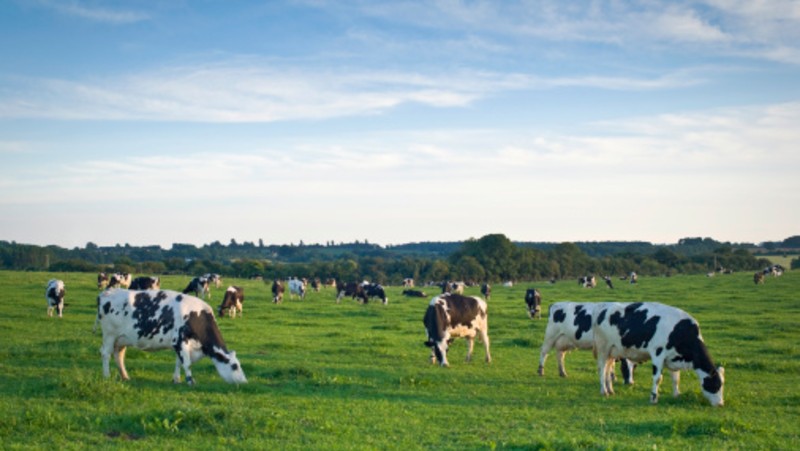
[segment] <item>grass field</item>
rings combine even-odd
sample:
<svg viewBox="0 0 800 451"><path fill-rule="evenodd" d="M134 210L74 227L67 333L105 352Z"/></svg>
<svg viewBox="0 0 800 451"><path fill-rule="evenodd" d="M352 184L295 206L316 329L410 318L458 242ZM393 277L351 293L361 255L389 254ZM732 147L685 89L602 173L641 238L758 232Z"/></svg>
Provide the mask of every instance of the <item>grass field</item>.
<svg viewBox="0 0 800 451"><path fill-rule="evenodd" d="M574 282L520 284L513 288L496 286L488 307L493 364L483 363L483 347L476 343L474 362L466 364L463 339L452 344L449 369L431 366L421 321L428 299L403 299L400 287L389 287L390 304L359 305L349 300L337 305L332 290L309 294L305 301L287 300L281 305L271 304L268 286L256 281L224 280L245 287L244 319L217 319L229 348L236 351L250 383L236 387L223 382L207 358L192 366L198 386L173 385L174 354L170 351L149 353L129 349L126 364L132 380L122 383L114 370L111 380L101 378L100 335L92 335L97 291L91 274L0 272L0 329L4 343L0 351L0 435L3 449L73 449L91 447L144 449L208 449L230 447L269 449L683 449L798 449L800 439L800 271L790 271L780 278L767 278L765 285L754 286L751 273L706 277L641 278L637 286L616 281L616 288L582 289ZM592 352L576 351L567 356L568 379L558 378L554 355L548 359L545 378L535 375L546 320L528 320L524 307L524 290L533 285L541 290L545 306L560 300L659 301L685 309L698 320L714 362L726 366L725 407L713 409L702 396L695 373L682 373L682 397L672 398L667 375L658 405L649 405L650 365L637 368L635 386L618 385L615 397L601 398ZM44 288L51 276L63 279L68 287L64 319L47 318ZM189 277L165 277L163 288L183 289ZM212 290L212 307L220 300L222 289Z"/></svg>

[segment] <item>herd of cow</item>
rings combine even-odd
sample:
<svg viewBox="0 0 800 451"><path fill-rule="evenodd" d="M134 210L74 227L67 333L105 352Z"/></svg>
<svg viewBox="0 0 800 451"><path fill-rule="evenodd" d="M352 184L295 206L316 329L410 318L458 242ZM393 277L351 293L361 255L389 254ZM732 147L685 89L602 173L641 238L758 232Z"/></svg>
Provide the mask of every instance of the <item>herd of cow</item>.
<svg viewBox="0 0 800 451"><path fill-rule="evenodd" d="M550 350L556 349L560 376L567 377L564 361L565 353L574 349L592 349L597 359L601 395L613 395L614 363L621 360L624 383L633 383L634 364L650 360L653 366L653 377L650 401L657 404L663 369L670 370L674 397L679 395L679 370L694 370L698 376L703 394L714 407L723 405L724 368L714 366L704 343L697 321L681 309L658 303L617 303L558 302L551 304L539 361L538 374L543 377L545 361ZM100 325L103 336L101 350L104 377L110 377L109 361L113 355L122 379L129 380L124 361L126 347L133 346L146 351L171 348L177 353L173 382L180 383L182 368L188 384L194 385L190 365L205 355L211 359L221 377L228 383L247 383L246 378L234 351L229 351L218 328L212 308L200 298L210 296L209 284L221 286L221 278L213 273L194 278L182 292L161 289L158 277L140 277L132 280L128 274L99 274L98 281L97 314L95 329ZM467 340L467 361L471 360L475 336L484 344L486 362L491 363L487 302L479 296L464 296L462 285L443 284L442 293L431 298L423 318L427 339L424 344L431 348L431 362L448 367L447 351L454 338L463 337ZM389 302L384 289L380 284L338 282L336 286L336 303L346 295L365 303L372 297L380 298L385 305ZM62 280L52 279L47 284L48 316L56 312L62 317L66 289ZM229 286L217 313L221 317L226 310L232 317L241 316L244 295L241 287ZM524 297L530 319L540 319L542 297L537 289L528 289ZM285 282L293 296L305 297L305 281L293 278ZM284 282L276 281L272 283L273 302L280 303L284 292ZM491 287L485 283L480 291L488 301L491 294Z"/></svg>

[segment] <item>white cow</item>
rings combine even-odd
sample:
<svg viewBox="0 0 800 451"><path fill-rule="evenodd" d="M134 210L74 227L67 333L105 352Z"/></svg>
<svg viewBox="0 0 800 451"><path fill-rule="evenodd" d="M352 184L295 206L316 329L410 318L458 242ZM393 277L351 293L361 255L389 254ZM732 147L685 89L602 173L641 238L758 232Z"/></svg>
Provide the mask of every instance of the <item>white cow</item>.
<svg viewBox="0 0 800 451"><path fill-rule="evenodd" d="M63 281L56 279L50 279L47 285L45 294L48 306L47 311L48 317L52 317L55 311L60 319L63 313L65 292L65 286Z"/></svg>
<svg viewBox="0 0 800 451"><path fill-rule="evenodd" d="M135 291L123 289L108 289L97 297L97 319L102 328L103 340L101 348L104 378L110 377L109 360L113 353L122 379L129 379L124 363L126 347L131 346L148 351L163 349L174 349L177 355L173 381L180 384L182 367L189 385L195 384L190 368L191 364L204 356L208 356L214 363L219 374L226 382L239 384L248 382L234 351L228 351L215 320L211 307L199 298L167 290Z"/></svg>
<svg viewBox="0 0 800 451"><path fill-rule="evenodd" d="M653 364L653 382L650 398L652 404L657 403L659 386L663 378L662 370L666 368L670 371L673 383L673 396L679 396L679 370L691 369L695 371L701 384L703 394L713 406L723 406L724 368L715 367L703 341L697 321L684 311L677 308L658 303L639 303L601 303L595 308L596 315L594 339L602 395L608 396L614 393L609 371L616 358L625 358L637 362L651 360Z"/></svg>
<svg viewBox="0 0 800 451"><path fill-rule="evenodd" d="M288 282L290 297L299 296L302 301L305 296L306 291L306 287L305 283L301 280L295 278L291 278Z"/></svg>

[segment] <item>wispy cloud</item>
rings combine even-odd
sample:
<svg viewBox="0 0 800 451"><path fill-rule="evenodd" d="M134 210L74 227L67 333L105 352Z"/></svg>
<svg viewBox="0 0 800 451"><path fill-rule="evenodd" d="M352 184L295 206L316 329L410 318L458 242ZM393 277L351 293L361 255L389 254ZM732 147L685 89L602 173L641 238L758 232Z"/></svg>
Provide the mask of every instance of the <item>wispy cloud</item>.
<svg viewBox="0 0 800 451"><path fill-rule="evenodd" d="M110 7L98 6L94 4L88 5L84 2L80 2L76 0L69 1L47 0L35 0L39 5L56 11L63 14L92 21L113 24L128 24L148 20L149 16L145 13L129 10Z"/></svg>

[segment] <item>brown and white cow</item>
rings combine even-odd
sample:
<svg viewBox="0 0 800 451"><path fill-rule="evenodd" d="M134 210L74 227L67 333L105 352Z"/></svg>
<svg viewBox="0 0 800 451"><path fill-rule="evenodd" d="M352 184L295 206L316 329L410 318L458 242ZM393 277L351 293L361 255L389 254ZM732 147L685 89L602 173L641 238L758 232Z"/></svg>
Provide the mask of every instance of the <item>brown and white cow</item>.
<svg viewBox="0 0 800 451"><path fill-rule="evenodd" d="M273 303L278 304L282 302L285 289L282 282L279 280L274 280L271 289L273 296Z"/></svg>
<svg viewBox="0 0 800 451"><path fill-rule="evenodd" d="M141 276L143 277L138 277L132 280L129 286L129 289L134 290L148 290L152 289L156 290L160 289L160 278L147 276Z"/></svg>
<svg viewBox="0 0 800 451"><path fill-rule="evenodd" d="M173 382L180 383L182 367L185 374L187 383L192 386L195 382L190 369L191 364L204 356L208 356L213 361L219 374L226 382L239 384L248 382L234 351L228 351L217 325L211 307L199 298L167 290L134 291L125 289L108 289L97 297L97 318L103 333L101 351L104 377L110 377L109 360L113 353L122 380L130 380L124 362L126 348L130 345L146 351L172 348L177 354Z"/></svg>
<svg viewBox="0 0 800 451"><path fill-rule="evenodd" d="M55 312L59 318L63 317L65 290L65 286L63 281L58 279L52 279L48 281L45 293L48 307L47 312L48 317L52 317Z"/></svg>
<svg viewBox="0 0 800 451"><path fill-rule="evenodd" d="M426 345L432 349L431 363L438 361L441 366L448 367L447 353L450 342L457 337L465 337L467 341L467 351L466 362L470 361L472 356L475 336L479 336L485 347L485 359L487 363L491 362L488 328L487 306L484 300L476 296L465 296L457 294L447 293L433 297L428 306L423 319L427 335Z"/></svg>
<svg viewBox="0 0 800 451"><path fill-rule="evenodd" d="M590 350L594 347L594 331L593 320L598 303L586 302L578 302L562 301L550 305L548 319L543 342L541 347L538 371L538 375L544 376L544 367L549 351L555 348L557 355L560 377L567 377L564 361L567 352L575 349ZM621 359L621 370L625 384L633 384L633 363Z"/></svg>
<svg viewBox="0 0 800 451"><path fill-rule="evenodd" d="M763 272L757 272L755 273L754 274L754 282L756 285L760 284L764 284L765 279L764 274Z"/></svg>
<svg viewBox="0 0 800 451"><path fill-rule="evenodd" d="M481 293L487 301L489 301L491 297L491 285L488 283L483 283L480 288Z"/></svg>
<svg viewBox="0 0 800 451"><path fill-rule="evenodd" d="M229 286L224 294L223 300L218 308L218 314L221 318L226 311L231 318L235 318L238 310L240 318L242 315L244 296L243 288L236 286Z"/></svg>
<svg viewBox="0 0 800 451"><path fill-rule="evenodd" d="M368 297L363 285L355 282L342 283L341 281L336 283L337 294L336 303L338 304L344 296L350 296L354 301L357 297L362 303L368 303Z"/></svg>
<svg viewBox="0 0 800 451"><path fill-rule="evenodd" d="M99 272L97 276L97 288L99 289L103 289L107 287L109 282L109 277L106 273L102 272Z"/></svg>
<svg viewBox="0 0 800 451"><path fill-rule="evenodd" d="M107 284L107 288L128 288L130 285L132 276L128 273L115 273L110 276Z"/></svg>
<svg viewBox="0 0 800 451"><path fill-rule="evenodd" d="M700 382L703 394L713 406L723 406L724 368L715 367L703 340L697 321L681 309L658 303L638 303L603 303L597 305L594 338L594 347L596 354L602 395L608 396L614 393L610 374L615 358L625 358L635 362L653 361L653 383L650 396L651 403L657 403L659 386L663 378L662 372L665 368L670 371L673 383L673 395L678 397L680 370L694 370Z"/></svg>

